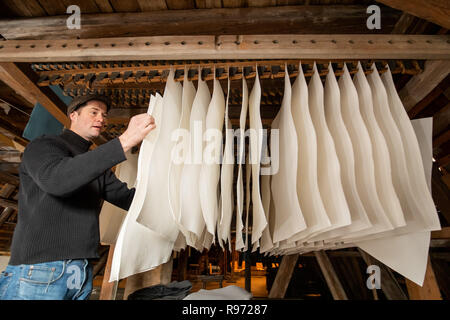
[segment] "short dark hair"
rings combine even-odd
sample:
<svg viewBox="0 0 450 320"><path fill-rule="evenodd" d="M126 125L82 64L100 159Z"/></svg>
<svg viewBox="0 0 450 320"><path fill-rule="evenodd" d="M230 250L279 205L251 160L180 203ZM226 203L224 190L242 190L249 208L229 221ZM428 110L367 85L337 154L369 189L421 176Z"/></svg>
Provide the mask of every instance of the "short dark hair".
<svg viewBox="0 0 450 320"><path fill-rule="evenodd" d="M67 116L68 116L74 111L75 111L80 108L86 106L88 102L93 101L99 101L105 103L105 104L107 108L107 112L110 108L110 103L108 97L104 96L105 95L93 94L88 94L90 95L86 95L75 97L72 101L67 108Z"/></svg>

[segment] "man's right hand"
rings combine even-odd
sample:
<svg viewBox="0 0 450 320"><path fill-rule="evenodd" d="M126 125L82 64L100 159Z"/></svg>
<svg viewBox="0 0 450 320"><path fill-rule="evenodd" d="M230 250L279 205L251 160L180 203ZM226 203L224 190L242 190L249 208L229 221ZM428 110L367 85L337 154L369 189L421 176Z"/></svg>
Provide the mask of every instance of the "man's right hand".
<svg viewBox="0 0 450 320"><path fill-rule="evenodd" d="M146 136L149 132L155 128L156 126L154 118L150 115L143 113L144 114L139 114L132 117L125 132L119 137L119 139L122 145L124 152L126 152L134 146L139 144Z"/></svg>

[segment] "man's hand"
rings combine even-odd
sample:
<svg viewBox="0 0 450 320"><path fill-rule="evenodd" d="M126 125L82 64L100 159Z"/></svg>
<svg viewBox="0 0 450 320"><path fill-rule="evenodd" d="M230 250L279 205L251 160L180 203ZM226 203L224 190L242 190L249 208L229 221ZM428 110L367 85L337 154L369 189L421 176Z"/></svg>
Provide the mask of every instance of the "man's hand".
<svg viewBox="0 0 450 320"><path fill-rule="evenodd" d="M131 148L136 145L137 145L145 138L148 133L156 127L154 119L152 116L145 113L139 114L132 117L125 132L119 137L119 138L125 153Z"/></svg>

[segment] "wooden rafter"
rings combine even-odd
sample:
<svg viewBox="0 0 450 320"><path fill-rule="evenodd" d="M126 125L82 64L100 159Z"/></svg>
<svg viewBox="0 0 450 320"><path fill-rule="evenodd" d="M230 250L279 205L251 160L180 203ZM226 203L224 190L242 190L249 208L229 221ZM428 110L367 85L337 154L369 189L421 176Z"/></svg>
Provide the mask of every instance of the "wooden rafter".
<svg viewBox="0 0 450 320"><path fill-rule="evenodd" d="M406 1L402 0L376 0L379 2L396 9L401 10L408 13L421 18L432 22L445 28L450 29L450 4L448 1L432 0L410 0Z"/></svg>
<svg viewBox="0 0 450 320"><path fill-rule="evenodd" d="M316 258L325 279L332 295L334 300L348 300L347 294L343 288L341 283L337 275L331 262L328 257L326 252L323 250L315 251L314 254Z"/></svg>
<svg viewBox="0 0 450 320"><path fill-rule="evenodd" d="M408 112L419 113L413 110L416 105L429 94L432 90L436 88L439 84L450 72L450 60L438 60L434 61L426 61L423 72L412 77L404 87L398 92L405 108Z"/></svg>
<svg viewBox="0 0 450 320"><path fill-rule="evenodd" d="M351 35L336 34L330 35L294 35L259 35L185 36L133 37L90 39L62 40L11 40L3 41L0 45L0 61L32 62L45 61L91 61L136 60L221 59L402 59L447 59L450 52L450 35L369 35L365 34Z"/></svg>
<svg viewBox="0 0 450 320"><path fill-rule="evenodd" d="M67 15L61 15L48 17L13 19L2 20L0 24L0 33L6 39L76 39L118 37L131 35L136 36L193 35L205 34L205 29L210 34L271 34L275 31L281 34L317 34L329 32L347 34L363 33L367 31L366 23L367 17L366 6L360 5L330 5L326 6L292 6L237 8L204 9L117 13L105 14L90 14L83 10L82 25L81 29L68 29L66 25ZM383 32L390 32L400 15L399 11L386 7L383 11Z"/></svg>
<svg viewBox="0 0 450 320"><path fill-rule="evenodd" d="M49 88L39 88L29 77L29 76L14 63L10 62L0 62L0 79L13 89L19 94L26 99L33 105L38 101L46 108L48 112L52 115L65 126L69 127L69 120L65 113L65 106ZM9 80L14 79L14 82ZM2 76L6 74L8 76Z"/></svg>
<svg viewBox="0 0 450 320"><path fill-rule="evenodd" d="M300 254L294 254L290 255L283 256L281 263L276 275L275 279L268 296L270 298L284 298L286 292L293 273L297 264L298 259Z"/></svg>

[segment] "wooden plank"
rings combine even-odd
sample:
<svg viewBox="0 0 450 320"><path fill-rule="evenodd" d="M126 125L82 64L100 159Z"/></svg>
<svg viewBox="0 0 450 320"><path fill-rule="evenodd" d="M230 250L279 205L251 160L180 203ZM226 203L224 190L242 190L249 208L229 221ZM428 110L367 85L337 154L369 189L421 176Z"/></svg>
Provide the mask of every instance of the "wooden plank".
<svg viewBox="0 0 450 320"><path fill-rule="evenodd" d="M18 205L17 201L7 199L0 197L0 207L9 208L11 208L15 210L18 210Z"/></svg>
<svg viewBox="0 0 450 320"><path fill-rule="evenodd" d="M62 61L138 60L223 59L439 59L448 58L450 51L450 35L312 35L249 35L227 36L182 36L136 37L65 40L11 40L3 41L0 45L0 61L19 61L23 62ZM447 74L450 60L436 63L443 68L447 67ZM1 64L4 70L8 65ZM421 85L426 87L428 83ZM29 49L34 46L33 50Z"/></svg>
<svg viewBox="0 0 450 320"><path fill-rule="evenodd" d="M165 0L137 0L139 6L142 12L150 11L167 10L167 5Z"/></svg>
<svg viewBox="0 0 450 320"><path fill-rule="evenodd" d="M298 260L300 254L289 255L283 256L281 263L270 291L268 297L272 299L280 299L284 298L286 292Z"/></svg>
<svg viewBox="0 0 450 320"><path fill-rule="evenodd" d="M408 32L407 31L415 19L415 17L414 16L404 12L399 19L395 25L391 33L394 34L405 34Z"/></svg>
<svg viewBox="0 0 450 320"><path fill-rule="evenodd" d="M66 14L67 6L64 5L61 1L45 0L39 0L40 5L41 5L47 14L47 15L51 16L60 15L64 15Z"/></svg>
<svg viewBox="0 0 450 320"><path fill-rule="evenodd" d="M450 140L450 129L447 130L441 134L434 138L433 139L433 148L436 148L440 146Z"/></svg>
<svg viewBox="0 0 450 320"><path fill-rule="evenodd" d="M109 282L109 280L111 272L112 260L114 252L114 245L110 245L109 251L102 282L101 290L99 300L115 300L116 294L117 293L118 281Z"/></svg>
<svg viewBox="0 0 450 320"><path fill-rule="evenodd" d="M126 278L126 282L123 300L127 300L128 296L132 293L140 289L154 285L159 284L167 284L171 282L172 271L173 267L173 260L172 257L169 261L163 264L152 270L136 274Z"/></svg>
<svg viewBox="0 0 450 320"><path fill-rule="evenodd" d="M5 5L13 12L17 15L23 17L36 17L45 16L47 15L44 9L42 8L37 0L18 1L16 0L3 0L4 5Z"/></svg>
<svg viewBox="0 0 450 320"><path fill-rule="evenodd" d="M19 177L16 176L5 172L0 172L0 180L1 182L10 184L15 186L19 186Z"/></svg>
<svg viewBox="0 0 450 320"><path fill-rule="evenodd" d="M429 94L433 89L437 87L442 80L450 73L450 60L437 60L435 61L426 61L424 70L423 72L412 77L404 87L399 91L399 95L407 112L410 111L413 107Z"/></svg>
<svg viewBox="0 0 450 320"><path fill-rule="evenodd" d="M0 161L0 171L6 172L14 174L18 174L19 172L19 170L20 162L10 162ZM7 197L9 196L7 196L1 195L1 190L0 192L0 196Z"/></svg>
<svg viewBox="0 0 450 320"><path fill-rule="evenodd" d="M433 136L435 136L441 133L450 123L450 101L447 105L438 112L433 115Z"/></svg>
<svg viewBox="0 0 450 320"><path fill-rule="evenodd" d="M406 1L402 0L376 0L379 2L391 7L408 13L421 18L427 20L444 27L450 30L450 2L446 1L434 0L410 0Z"/></svg>
<svg viewBox="0 0 450 320"><path fill-rule="evenodd" d="M116 13L117 12L136 12L140 11L140 8L136 0L129 0L125 1L121 0L110 0L110 2ZM84 29L85 19L85 15L83 15L83 27Z"/></svg>
<svg viewBox="0 0 450 320"><path fill-rule="evenodd" d="M65 113L66 107L52 91L47 88L39 88L16 64L9 62L4 63L0 61L0 79L13 89L25 98L28 98L30 93L33 97L30 102L30 103L38 101L42 105L59 121L66 127L70 127L70 122ZM9 76L2 77L5 73ZM11 82L11 78L15 80Z"/></svg>
<svg viewBox="0 0 450 320"><path fill-rule="evenodd" d="M195 7L195 1L193 0L166 0L167 5L168 9L173 10L190 9L194 9Z"/></svg>
<svg viewBox="0 0 450 320"><path fill-rule="evenodd" d="M359 253L368 266L371 265L377 265L380 269L380 276L382 280L381 290L382 290L388 300L407 300L407 296L403 291L391 269L378 260L374 258L359 248L358 249Z"/></svg>
<svg viewBox="0 0 450 320"><path fill-rule="evenodd" d="M327 283L329 289L332 295L334 300L348 300L347 296L337 275L324 249L319 251L315 251L314 254L317 260L321 270Z"/></svg>
<svg viewBox="0 0 450 320"><path fill-rule="evenodd" d="M434 272L432 267L430 258L428 257L427 267L424 282L422 287L413 282L406 278L406 285L408 292L410 300L442 300L442 297L436 279Z"/></svg>
<svg viewBox="0 0 450 320"><path fill-rule="evenodd" d="M436 165L433 165L432 172L432 196L435 203L441 214L448 224L450 224L450 194L449 189L442 180L442 175L438 170Z"/></svg>
<svg viewBox="0 0 450 320"><path fill-rule="evenodd" d="M96 4L100 11L100 12L105 13L110 13L114 12L114 10L111 5L109 1L110 0L94 0Z"/></svg>
<svg viewBox="0 0 450 320"><path fill-rule="evenodd" d="M367 18L366 7L361 5L299 6L235 8L202 9L182 10L163 10L164 6L158 6L159 2L150 4L146 1L130 1L116 0L110 2L117 13L83 14L82 19L82 29L68 29L66 25L67 15L22 19L3 19L0 24L0 34L6 39L61 39L118 37L131 36L196 35L210 34L215 35L258 34L358 34L367 32L366 22ZM396 10L385 8L383 12L383 33L390 33L401 14ZM370 34L382 32L371 30ZM146 11L155 8L159 11Z"/></svg>

